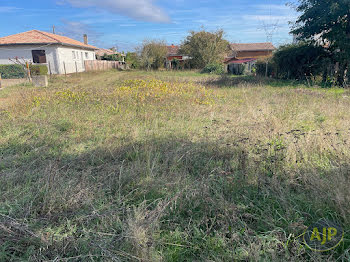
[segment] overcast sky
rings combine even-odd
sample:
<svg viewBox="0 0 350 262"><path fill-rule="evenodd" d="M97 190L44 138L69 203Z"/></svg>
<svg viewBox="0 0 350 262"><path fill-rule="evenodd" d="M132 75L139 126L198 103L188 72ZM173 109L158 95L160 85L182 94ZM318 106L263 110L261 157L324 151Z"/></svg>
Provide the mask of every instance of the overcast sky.
<svg viewBox="0 0 350 262"><path fill-rule="evenodd" d="M81 41L84 33L89 34L89 42L99 47L109 48L116 45L120 51L131 51L145 39L159 39L164 40L169 44L179 44L190 30L198 30L203 27L208 30L215 30L221 28L225 30L227 39L232 42L267 42L266 28L268 32L273 31L272 40L275 45L286 43L292 39L289 33L290 27L289 22L295 20L296 14L293 9L284 4L288 1L280 0L199 0L194 1L186 0L165 0L161 1L149 0L37 0L33 1L23 0L0 0L0 37L34 29L46 31L52 31L52 25L56 26L57 33L66 35Z"/></svg>

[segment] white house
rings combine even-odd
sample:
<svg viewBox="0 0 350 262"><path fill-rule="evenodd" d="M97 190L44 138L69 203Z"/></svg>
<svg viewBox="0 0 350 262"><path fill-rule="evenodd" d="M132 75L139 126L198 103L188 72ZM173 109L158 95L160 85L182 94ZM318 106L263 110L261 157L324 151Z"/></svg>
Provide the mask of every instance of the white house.
<svg viewBox="0 0 350 262"><path fill-rule="evenodd" d="M87 35L84 35L84 43L78 41L64 36L54 34L36 30L25 32L0 38L0 64L13 64L15 59L35 64L46 64L52 74L66 74L85 71L84 60L96 60L95 52L98 48L87 44Z"/></svg>

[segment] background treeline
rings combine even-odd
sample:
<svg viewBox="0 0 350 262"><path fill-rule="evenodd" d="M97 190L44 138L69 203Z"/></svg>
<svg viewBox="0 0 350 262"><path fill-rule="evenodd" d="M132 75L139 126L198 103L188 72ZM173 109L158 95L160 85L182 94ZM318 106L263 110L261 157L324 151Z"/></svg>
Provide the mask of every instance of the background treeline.
<svg viewBox="0 0 350 262"><path fill-rule="evenodd" d="M260 75L274 77L282 79L292 79L306 81L322 81L322 84L343 86L347 85L350 56L350 0L300 0L295 8L299 12L299 17L292 28L291 32L297 40L293 43L279 47L274 53L273 57L257 63L253 73ZM220 74L225 72L224 58L233 55L229 43L224 37L225 34L223 30L208 32L203 29L199 31L191 31L181 44L179 54L191 57L183 68L199 69L203 72ZM165 41L153 40L143 42L136 52L127 54L126 60L131 68L152 69L165 68L167 49Z"/></svg>
<svg viewBox="0 0 350 262"><path fill-rule="evenodd" d="M220 73L224 73L223 61L230 51L230 45L228 41L224 39L224 31L220 30L209 32L203 29L199 31L191 31L187 37L183 41L180 47L179 52L180 55L191 57L191 59L187 60L180 68L202 69L206 68L206 71ZM127 53L126 61L131 68L138 68L148 70L155 70L165 68L166 64L167 48L166 42L162 40L144 40L141 46L134 52ZM177 63L176 59L172 61L175 65Z"/></svg>

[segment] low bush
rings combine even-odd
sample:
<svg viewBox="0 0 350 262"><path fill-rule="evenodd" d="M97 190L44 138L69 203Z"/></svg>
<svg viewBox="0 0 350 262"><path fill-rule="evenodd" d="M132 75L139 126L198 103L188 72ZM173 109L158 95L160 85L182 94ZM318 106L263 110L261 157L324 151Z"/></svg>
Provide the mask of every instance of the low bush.
<svg viewBox="0 0 350 262"><path fill-rule="evenodd" d="M327 50L320 46L315 46L310 43L303 43L281 46L274 54L273 59L276 69L277 77L283 79L295 79L304 80L308 77L315 76L320 76L326 74L323 80L326 81L326 77L332 62Z"/></svg>
<svg viewBox="0 0 350 262"><path fill-rule="evenodd" d="M224 74L225 72L223 64L216 63L213 63L206 65L204 69L203 67L202 73L219 74Z"/></svg>
<svg viewBox="0 0 350 262"><path fill-rule="evenodd" d="M133 52L128 52L126 55L126 59L125 59L128 66L132 69L136 69L140 68L140 59L137 53Z"/></svg>
<svg viewBox="0 0 350 262"><path fill-rule="evenodd" d="M48 67L45 65L30 65L31 76L32 75L47 75L48 73Z"/></svg>
<svg viewBox="0 0 350 262"><path fill-rule="evenodd" d="M117 54L107 55L109 54L104 54L101 58L101 60L112 61L121 61L121 56Z"/></svg>
<svg viewBox="0 0 350 262"><path fill-rule="evenodd" d="M25 78L26 76L26 72L22 65L13 64L11 65L0 65L0 73L3 79L14 79Z"/></svg>

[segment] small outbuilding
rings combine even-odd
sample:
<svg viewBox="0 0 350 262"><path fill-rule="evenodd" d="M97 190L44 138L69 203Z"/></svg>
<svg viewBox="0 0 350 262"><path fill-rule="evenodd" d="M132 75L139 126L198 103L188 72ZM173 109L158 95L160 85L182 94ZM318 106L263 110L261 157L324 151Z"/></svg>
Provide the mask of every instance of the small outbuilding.
<svg viewBox="0 0 350 262"><path fill-rule="evenodd" d="M253 58L249 58L241 59L232 58L227 60L224 62L228 65L227 66L228 73L239 75L248 73L249 74L252 70L257 60L258 59Z"/></svg>
<svg viewBox="0 0 350 262"><path fill-rule="evenodd" d="M64 36L37 30L34 30L0 38L0 64L13 64L15 60L36 64L42 64L47 65L49 73L54 74L66 74L85 71L85 60L96 60L95 50L99 49L88 44L87 39L87 35L84 35L84 43Z"/></svg>
<svg viewBox="0 0 350 262"><path fill-rule="evenodd" d="M227 66L227 70L229 73L236 74L251 73L254 66L258 59L265 59L271 57L275 48L272 43L235 43L230 45L231 49L231 55L225 59L225 63Z"/></svg>

